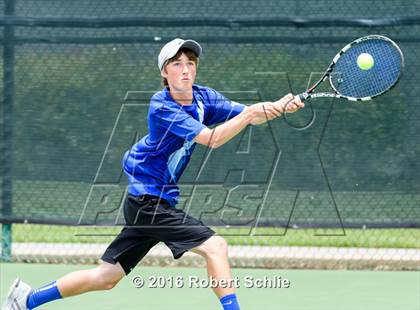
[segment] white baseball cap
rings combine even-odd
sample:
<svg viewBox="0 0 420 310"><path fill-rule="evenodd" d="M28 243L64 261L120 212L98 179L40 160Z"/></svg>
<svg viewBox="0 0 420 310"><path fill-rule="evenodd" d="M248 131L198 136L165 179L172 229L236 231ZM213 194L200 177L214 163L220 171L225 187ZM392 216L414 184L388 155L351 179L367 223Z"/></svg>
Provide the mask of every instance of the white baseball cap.
<svg viewBox="0 0 420 310"><path fill-rule="evenodd" d="M193 40L184 40L180 38L177 38L167 43L161 50L158 57L158 66L161 71L166 61L171 58L175 56L178 51L182 48L186 48L192 50L196 55L198 57L200 56L202 52L202 48L199 43Z"/></svg>

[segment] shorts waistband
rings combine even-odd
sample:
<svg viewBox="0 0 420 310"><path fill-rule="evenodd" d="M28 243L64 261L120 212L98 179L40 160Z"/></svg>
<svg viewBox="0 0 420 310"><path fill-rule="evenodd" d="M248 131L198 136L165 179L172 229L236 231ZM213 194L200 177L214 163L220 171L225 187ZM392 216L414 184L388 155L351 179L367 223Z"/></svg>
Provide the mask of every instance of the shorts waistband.
<svg viewBox="0 0 420 310"><path fill-rule="evenodd" d="M146 194L142 195L136 196L129 194L128 193L128 197L143 205L161 205L166 208L170 208L171 206L169 203L169 202L162 198L155 196Z"/></svg>

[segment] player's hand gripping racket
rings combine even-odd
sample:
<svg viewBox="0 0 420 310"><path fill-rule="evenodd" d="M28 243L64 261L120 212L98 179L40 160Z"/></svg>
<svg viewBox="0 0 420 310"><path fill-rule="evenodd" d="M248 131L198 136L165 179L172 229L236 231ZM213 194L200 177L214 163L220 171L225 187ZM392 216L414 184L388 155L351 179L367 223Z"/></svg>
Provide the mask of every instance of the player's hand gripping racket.
<svg viewBox="0 0 420 310"><path fill-rule="evenodd" d="M345 46L333 59L331 63L320 80L319 80L304 92L298 95L302 102L311 98L327 97L342 98L352 101L366 101L385 93L393 87L399 80L404 66L404 57L398 45L390 39L384 36L376 35L370 35L358 39ZM317 87L328 79L332 89L331 92L315 92ZM312 118L305 126L297 127L290 123L286 116L284 118L287 123L296 129L305 129L312 125L315 119L315 113L311 106L312 112Z"/></svg>

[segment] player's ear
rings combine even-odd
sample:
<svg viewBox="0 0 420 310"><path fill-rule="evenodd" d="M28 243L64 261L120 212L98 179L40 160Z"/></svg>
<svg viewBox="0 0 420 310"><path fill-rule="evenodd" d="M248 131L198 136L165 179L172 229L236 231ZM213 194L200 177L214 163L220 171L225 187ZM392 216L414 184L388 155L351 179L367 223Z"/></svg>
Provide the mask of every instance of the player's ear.
<svg viewBox="0 0 420 310"><path fill-rule="evenodd" d="M166 69L166 65L165 65L160 72L161 72L161 76L164 78L167 78L168 74Z"/></svg>

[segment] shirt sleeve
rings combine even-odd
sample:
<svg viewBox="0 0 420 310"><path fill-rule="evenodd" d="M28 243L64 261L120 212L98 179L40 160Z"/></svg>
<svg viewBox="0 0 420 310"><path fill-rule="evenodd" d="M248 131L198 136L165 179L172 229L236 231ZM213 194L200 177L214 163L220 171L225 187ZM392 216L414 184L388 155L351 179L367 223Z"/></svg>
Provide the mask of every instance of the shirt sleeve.
<svg viewBox="0 0 420 310"><path fill-rule="evenodd" d="M231 119L241 113L244 109L245 105L230 100L218 92L212 89L209 89L208 94L209 102L208 102L210 109L210 115L206 123L209 125L211 125L224 122Z"/></svg>
<svg viewBox="0 0 420 310"><path fill-rule="evenodd" d="M192 141L206 126L200 122L195 119L180 107L174 107L165 105L161 105L159 108L155 109L153 115L153 119L159 127L161 127L164 131L168 131L177 136L188 141Z"/></svg>

